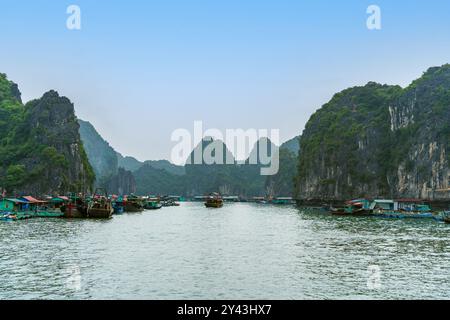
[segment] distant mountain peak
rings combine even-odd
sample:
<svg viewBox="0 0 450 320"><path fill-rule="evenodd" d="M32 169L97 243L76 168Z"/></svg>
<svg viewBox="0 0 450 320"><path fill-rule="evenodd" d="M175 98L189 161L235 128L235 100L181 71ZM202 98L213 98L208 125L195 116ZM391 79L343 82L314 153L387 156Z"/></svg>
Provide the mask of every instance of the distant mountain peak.
<svg viewBox="0 0 450 320"><path fill-rule="evenodd" d="M260 164L261 162L261 156L263 156L272 157L278 149L279 147L274 144L268 137L261 137L254 145L252 150L249 155L249 156L246 161L246 163L251 164Z"/></svg>
<svg viewBox="0 0 450 320"><path fill-rule="evenodd" d="M198 143L189 156L186 161L186 164L191 165L206 165L210 164L205 157L210 157L216 160L216 164L235 164L236 162L234 156L223 141L219 139L216 140L212 137L204 137L201 142ZM216 152L221 152L222 154L221 160L217 158L221 156L216 153Z"/></svg>

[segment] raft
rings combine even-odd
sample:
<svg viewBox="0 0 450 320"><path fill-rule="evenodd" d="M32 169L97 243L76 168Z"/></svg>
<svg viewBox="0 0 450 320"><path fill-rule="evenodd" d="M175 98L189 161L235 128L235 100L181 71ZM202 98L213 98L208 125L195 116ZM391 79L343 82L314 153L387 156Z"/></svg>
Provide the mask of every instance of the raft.
<svg viewBox="0 0 450 320"><path fill-rule="evenodd" d="M412 213L406 212L386 211L388 212L375 212L369 215L376 217L386 218L405 219L432 219L436 217L430 212L416 212Z"/></svg>

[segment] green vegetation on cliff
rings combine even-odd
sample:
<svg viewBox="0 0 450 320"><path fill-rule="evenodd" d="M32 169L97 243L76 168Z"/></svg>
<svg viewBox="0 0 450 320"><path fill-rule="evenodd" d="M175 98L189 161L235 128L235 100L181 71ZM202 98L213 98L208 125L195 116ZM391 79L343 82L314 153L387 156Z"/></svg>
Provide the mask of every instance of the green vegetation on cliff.
<svg viewBox="0 0 450 320"><path fill-rule="evenodd" d="M0 74L0 188L6 189L10 193L28 193L32 194L65 192L70 191L85 191L91 188L95 177L86 155L78 133L78 124L75 117L73 104L66 97L60 97L56 91L47 92L41 99L32 100L23 106L17 86L8 80L5 75Z"/></svg>
<svg viewBox="0 0 450 320"><path fill-rule="evenodd" d="M437 68L431 68L419 79L406 88L369 83L365 86L347 89L336 95L310 118L303 133L301 141L301 156L298 162L298 175L296 179L296 196L301 199L315 198L336 199L344 199L354 197L375 197L379 196L392 197L409 197L434 198L434 190L448 188L448 161L450 110L450 65Z"/></svg>

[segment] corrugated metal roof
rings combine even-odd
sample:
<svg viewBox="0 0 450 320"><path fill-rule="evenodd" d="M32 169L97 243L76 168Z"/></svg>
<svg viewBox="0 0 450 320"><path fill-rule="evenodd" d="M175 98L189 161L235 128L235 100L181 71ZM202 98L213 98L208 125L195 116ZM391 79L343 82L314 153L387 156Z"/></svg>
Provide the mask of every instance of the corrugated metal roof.
<svg viewBox="0 0 450 320"><path fill-rule="evenodd" d="M16 203L16 204L18 203L25 204L29 202L15 198L6 198L8 199L4 199L10 202Z"/></svg>
<svg viewBox="0 0 450 320"><path fill-rule="evenodd" d="M25 196L20 198L23 199L27 201L27 202L34 203L43 203L46 201L42 201L35 198L31 196Z"/></svg>

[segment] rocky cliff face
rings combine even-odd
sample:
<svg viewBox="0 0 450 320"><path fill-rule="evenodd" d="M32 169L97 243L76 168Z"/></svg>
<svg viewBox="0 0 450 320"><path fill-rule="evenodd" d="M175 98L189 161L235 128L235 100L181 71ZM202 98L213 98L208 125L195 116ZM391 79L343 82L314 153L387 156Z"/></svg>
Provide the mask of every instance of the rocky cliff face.
<svg viewBox="0 0 450 320"><path fill-rule="evenodd" d="M69 99L62 97L55 91L48 91L42 98L31 101L23 107L17 85L9 82L10 96L2 94L0 98L0 111L1 116L0 131L5 133L0 145L1 162L0 169L0 187L5 188L9 193L20 194L48 194L70 192L85 192L91 189L94 178L94 174L89 163L78 132L79 128L72 104ZM9 86L5 77L0 77L0 83L3 87Z"/></svg>
<svg viewBox="0 0 450 320"><path fill-rule="evenodd" d="M115 151L98 133L91 123L79 119L78 122L80 127L79 132L89 160L96 175L97 183L116 174L118 170L118 159Z"/></svg>
<svg viewBox="0 0 450 320"><path fill-rule="evenodd" d="M450 198L449 186L450 174L449 166L450 152L450 65L431 69L405 89L395 86L389 86L370 83L365 86L348 89L338 94L312 116L306 127L301 140L301 154L298 164L298 175L296 179L296 196L300 199L334 199L339 200L357 197L410 197L436 200Z"/></svg>
<svg viewBox="0 0 450 320"><path fill-rule="evenodd" d="M136 192L136 183L135 178L131 172L126 170L122 168L119 168L116 174L104 182L106 189L111 193L122 195L128 195Z"/></svg>
<svg viewBox="0 0 450 320"><path fill-rule="evenodd" d="M136 192L136 183L132 172L119 167L121 156L110 146L108 142L103 139L91 123L82 120L78 120L80 127L80 135L86 150L87 155L90 162L96 175L95 186L105 188L109 194L110 193L122 195Z"/></svg>

